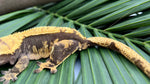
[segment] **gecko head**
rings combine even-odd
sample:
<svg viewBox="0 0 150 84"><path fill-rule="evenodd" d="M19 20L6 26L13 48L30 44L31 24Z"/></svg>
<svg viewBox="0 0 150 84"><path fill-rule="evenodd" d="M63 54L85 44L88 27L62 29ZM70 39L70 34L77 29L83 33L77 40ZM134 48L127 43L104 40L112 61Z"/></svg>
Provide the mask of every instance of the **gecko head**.
<svg viewBox="0 0 150 84"><path fill-rule="evenodd" d="M18 58L18 54L16 57L16 50L20 47L19 43L20 44L22 40L21 41L19 40L18 42L18 38L15 37L17 36L10 35L9 36L1 37L0 40L0 65L5 65L3 64L10 63L12 65L15 63Z"/></svg>
<svg viewBox="0 0 150 84"><path fill-rule="evenodd" d="M6 43L1 39L0 40L0 66L5 64L9 62L9 57L8 59L9 56L4 52L8 51L8 47Z"/></svg>

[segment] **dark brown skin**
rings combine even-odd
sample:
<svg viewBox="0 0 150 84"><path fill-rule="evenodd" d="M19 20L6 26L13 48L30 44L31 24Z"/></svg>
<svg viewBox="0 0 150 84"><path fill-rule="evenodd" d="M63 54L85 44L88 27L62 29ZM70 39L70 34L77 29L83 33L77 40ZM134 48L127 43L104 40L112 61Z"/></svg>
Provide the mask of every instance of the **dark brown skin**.
<svg viewBox="0 0 150 84"><path fill-rule="evenodd" d="M29 60L37 60L43 58L47 58L46 62L42 63L41 62L37 62L38 66L40 67L33 72L37 73L41 72L45 67L51 70L51 73L56 73L58 65L59 65L67 58L76 51L78 50L80 51L89 47L90 46L94 46L96 45L106 47L121 53L122 54L134 64L138 66L149 78L150 76L150 64L144 59L129 47L118 41L113 40L108 38L100 37L96 37L86 38L79 33L79 32L74 29L59 27L38 27L40 28L35 28L22 32L10 35L3 38L0 38L0 45L1 43L0 50L0 65L5 65L3 64L9 63L13 65L17 60L17 62L13 68L2 72L5 75L2 77L0 77L0 81L4 81L4 84L8 84L10 80L16 81L15 80L17 79L17 75L19 75L27 66L29 62ZM17 40L13 41L15 40L13 39L19 39ZM18 45L12 45L14 44L14 43ZM9 39L9 43L8 41L7 39ZM10 47L14 46L14 48ZM7 51L7 52L4 51L8 50Z"/></svg>

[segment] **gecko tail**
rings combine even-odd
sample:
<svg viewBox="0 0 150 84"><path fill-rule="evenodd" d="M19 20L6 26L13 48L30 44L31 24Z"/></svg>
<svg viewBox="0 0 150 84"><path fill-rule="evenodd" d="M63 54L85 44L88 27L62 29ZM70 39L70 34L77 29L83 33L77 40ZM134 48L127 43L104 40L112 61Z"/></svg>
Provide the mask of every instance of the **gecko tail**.
<svg viewBox="0 0 150 84"><path fill-rule="evenodd" d="M93 44L104 47L109 48L118 52L119 52L124 56L131 62L141 69L150 79L150 63L147 61L141 56L132 49L126 45L120 42L109 38L101 37L90 37L92 38L87 38L88 42L89 40L93 46Z"/></svg>

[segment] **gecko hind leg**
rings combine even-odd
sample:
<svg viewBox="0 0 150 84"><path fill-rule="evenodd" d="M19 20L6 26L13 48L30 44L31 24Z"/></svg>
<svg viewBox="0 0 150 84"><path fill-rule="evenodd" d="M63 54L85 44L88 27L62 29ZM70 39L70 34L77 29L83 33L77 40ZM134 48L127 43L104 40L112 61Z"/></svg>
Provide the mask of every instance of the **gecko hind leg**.
<svg viewBox="0 0 150 84"><path fill-rule="evenodd" d="M39 68L35 70L35 73L39 73L40 72L45 68L51 69L50 70L51 73L56 73L57 71L57 69L56 69L58 65L59 65L67 58L72 54L79 49L81 49L81 45L80 42L79 42L75 40L63 40L61 41L60 41L54 44L53 46L54 50L52 52L52 54L51 54L49 59L44 63L38 62Z"/></svg>
<svg viewBox="0 0 150 84"><path fill-rule="evenodd" d="M4 81L3 84L9 84L10 79L11 80L13 81L17 80L17 75L18 75L26 68L29 63L29 59L28 56L24 55L26 56L21 56L16 64L13 68L8 70L9 71L2 71L2 74L4 74L4 76L0 77L0 82Z"/></svg>

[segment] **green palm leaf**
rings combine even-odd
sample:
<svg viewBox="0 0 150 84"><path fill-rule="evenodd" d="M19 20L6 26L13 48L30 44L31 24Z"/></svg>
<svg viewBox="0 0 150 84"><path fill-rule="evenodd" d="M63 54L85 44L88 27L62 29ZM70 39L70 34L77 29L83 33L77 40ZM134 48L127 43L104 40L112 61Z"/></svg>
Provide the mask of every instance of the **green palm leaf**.
<svg viewBox="0 0 150 84"><path fill-rule="evenodd" d="M128 45L148 61L150 62L150 36L149 38L150 32L150 23L149 25L150 20L149 16L150 0L115 0L111 1L105 0L65 0L52 6L34 7L30 9L27 9L19 11L0 16L0 37L10 34L17 31L22 31L32 27L45 26L71 27L77 29L86 37L92 37L94 36L111 38L122 42ZM86 50L80 51L82 52L77 52L72 55L61 64L58 68L58 72L55 74L50 74L49 70L44 70L38 74L34 74L33 71L38 68L35 61L31 61L26 69L18 76L18 80L15 82L10 82L13 84L72 84L114 84L149 84L150 80L144 73L120 54L108 49L101 47L91 47ZM77 79L75 79L74 70L76 59L80 60L81 65L81 69L78 75ZM139 12L137 11L141 11L144 13L135 17L130 17L130 14ZM1 70L7 69L13 66L5 66L7 67L1 66L0 69ZM43 59L39 61L44 61Z"/></svg>

